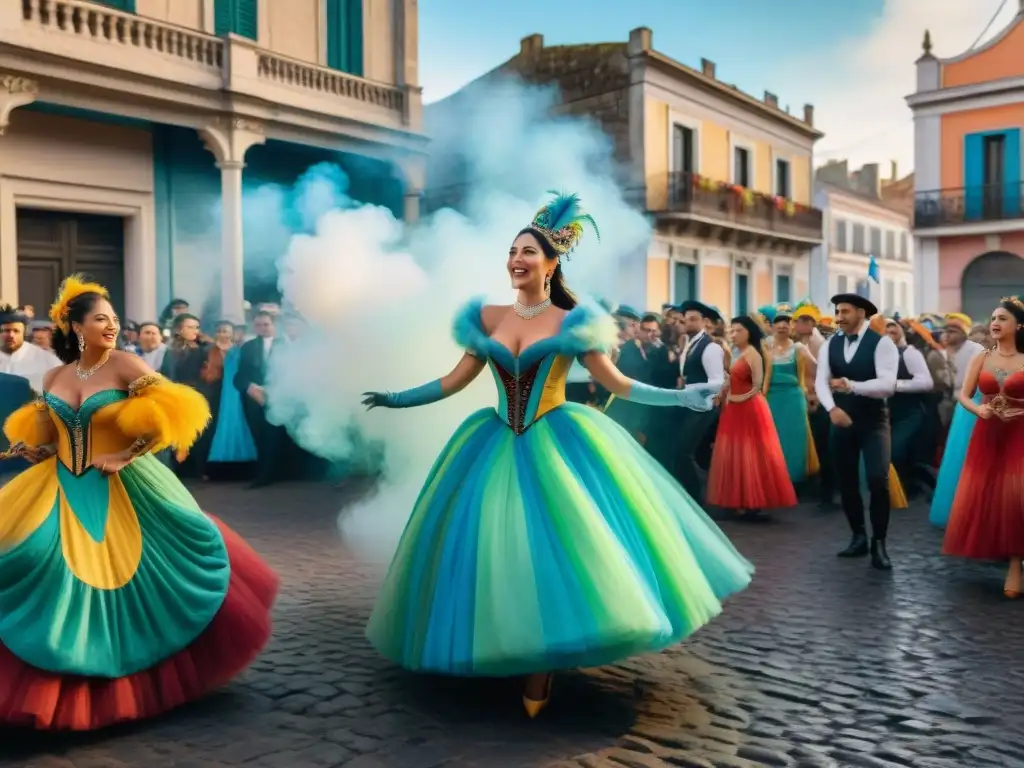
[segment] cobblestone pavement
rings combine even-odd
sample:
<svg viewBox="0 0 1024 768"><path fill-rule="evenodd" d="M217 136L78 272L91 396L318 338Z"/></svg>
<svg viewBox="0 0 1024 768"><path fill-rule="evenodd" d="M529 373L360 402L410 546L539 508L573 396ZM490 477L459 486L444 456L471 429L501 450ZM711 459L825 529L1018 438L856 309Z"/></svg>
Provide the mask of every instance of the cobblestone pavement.
<svg viewBox="0 0 1024 768"><path fill-rule="evenodd" d="M361 634L380 576L346 555L334 527L345 494L334 489L294 485L256 492L234 487L203 487L197 496L251 541L283 575L274 642L250 671L222 692L155 721L74 737L0 732L0 765L39 768L207 768L244 765L259 768L322 766L429 768L445 766L674 766L736 768L755 766L940 768L1024 765L1024 664L1019 650L1024 606L1004 600L1000 565L970 565L939 557L940 534L929 528L922 508L896 513L889 547L897 569L890 574L872 571L865 561L839 561L834 554L848 539L841 515L801 507L773 523L724 526L759 569L753 587L730 602L723 616L679 648L602 669L557 676L552 704L535 722L524 718L515 682L437 679L406 674L376 656Z"/></svg>

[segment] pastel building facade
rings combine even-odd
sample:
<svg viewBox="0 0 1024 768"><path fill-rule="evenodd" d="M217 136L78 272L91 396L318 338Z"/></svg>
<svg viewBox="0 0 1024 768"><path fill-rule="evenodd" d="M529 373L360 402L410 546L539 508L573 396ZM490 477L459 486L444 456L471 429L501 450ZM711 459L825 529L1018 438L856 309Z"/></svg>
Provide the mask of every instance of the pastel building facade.
<svg viewBox="0 0 1024 768"><path fill-rule="evenodd" d="M810 104L794 115L770 92L757 99L718 77L714 63L703 59L697 70L656 51L650 28L631 30L628 42L548 46L539 34L522 39L519 54L449 98L452 104L488 78L514 76L531 85L557 86L562 96L556 114L581 116L596 121L611 140L619 164L618 179L628 198L649 215L655 232L649 247L623 265L618 301L648 310L698 297L719 306L724 314L742 314L768 302L800 300L808 291L810 252L822 239L822 213L813 205L813 148L822 135L814 126L814 110ZM457 204L459 194L450 169L437 169L441 184L428 172L427 204L431 208ZM445 110L445 101L427 108Z"/></svg>
<svg viewBox="0 0 1024 768"><path fill-rule="evenodd" d="M906 99L913 112L915 128L915 191L914 232L918 257L917 290L928 310L963 312L983 322L1002 295L1024 292L1024 206L1021 199L1024 168L1021 152L1021 135L1024 125L1024 2L1020 0L1020 11L1008 26L984 45L947 59L934 56L929 33L925 33L924 51L917 63L917 90Z"/></svg>
<svg viewBox="0 0 1024 768"><path fill-rule="evenodd" d="M0 296L4 301L46 307L64 274L83 270L108 285L121 314L137 320L152 318L173 295L213 308L223 317L240 321L245 299L264 300L277 288L273 265L284 246L264 238L266 205L250 204L262 187L289 189L310 168L325 162L341 169L351 198L389 206L399 215L415 219L423 186L425 138L421 130L421 92L417 81L417 0L181 0L30 0L0 3Z"/></svg>

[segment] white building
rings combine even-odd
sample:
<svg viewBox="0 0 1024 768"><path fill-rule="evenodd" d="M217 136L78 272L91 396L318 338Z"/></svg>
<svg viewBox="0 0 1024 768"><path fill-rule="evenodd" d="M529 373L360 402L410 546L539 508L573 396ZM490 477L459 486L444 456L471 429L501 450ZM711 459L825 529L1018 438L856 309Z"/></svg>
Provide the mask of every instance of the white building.
<svg viewBox="0 0 1024 768"><path fill-rule="evenodd" d="M336 163L349 177L352 198L386 205L410 219L418 214L426 139L421 130L421 91L417 81L417 0L53 0L0 0L0 299L45 308L65 274L82 270L109 286L116 307L133 320L152 319L173 295L199 306L209 300L227 319L240 319L247 287L244 277L258 238L249 235L253 213L243 205L244 191L256 183L292 185L306 169L323 162Z"/></svg>
<svg viewBox="0 0 1024 768"><path fill-rule="evenodd" d="M830 297L836 293L855 292L870 298L887 317L897 312L904 317L913 316L921 312L920 297L915 295L915 269L911 217L869 190L878 188L877 181L869 181L865 190L863 177L856 174L846 183L841 182L847 168L845 162L820 168L815 186L814 206L823 210L824 241L812 251L810 269L811 299L820 306L828 308ZM878 266L878 282L868 276L872 255ZM836 166L842 167L839 173L827 172Z"/></svg>

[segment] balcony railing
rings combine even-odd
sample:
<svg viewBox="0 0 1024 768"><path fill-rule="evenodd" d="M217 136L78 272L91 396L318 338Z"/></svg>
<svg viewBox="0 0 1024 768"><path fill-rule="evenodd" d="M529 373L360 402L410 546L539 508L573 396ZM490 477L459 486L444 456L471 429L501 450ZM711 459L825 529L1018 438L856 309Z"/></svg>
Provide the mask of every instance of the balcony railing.
<svg viewBox="0 0 1024 768"><path fill-rule="evenodd" d="M732 225L770 232L775 234L819 241L822 236L822 214L820 210L795 203L791 200L761 194L739 186L718 181L690 172L670 172L667 176L667 195L664 208L654 213L683 213L701 217L726 225Z"/></svg>
<svg viewBox="0 0 1024 768"><path fill-rule="evenodd" d="M921 229L985 222L1024 219L1024 183L1011 183L919 192L915 196L915 227Z"/></svg>
<svg viewBox="0 0 1024 768"><path fill-rule="evenodd" d="M231 34L222 38L81 0L0 0L20 7L0 10L0 43L96 65L105 66L147 77L207 90L221 89L318 114L357 119L368 117L394 123L418 121L418 115L410 115L410 110L418 110L418 92L411 95L406 88L380 83L307 62L299 61L259 48L254 42Z"/></svg>

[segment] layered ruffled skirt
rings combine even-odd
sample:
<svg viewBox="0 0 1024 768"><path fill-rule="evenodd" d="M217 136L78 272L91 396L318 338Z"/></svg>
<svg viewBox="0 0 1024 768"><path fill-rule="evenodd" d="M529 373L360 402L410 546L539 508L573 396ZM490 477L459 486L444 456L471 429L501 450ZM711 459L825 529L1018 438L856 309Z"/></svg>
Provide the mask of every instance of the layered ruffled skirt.
<svg viewBox="0 0 1024 768"><path fill-rule="evenodd" d="M146 455L114 476L105 479L93 469L76 477L54 458L23 472L0 491L0 723L46 729L84 730L150 717L195 699L231 680L255 658L271 636L270 614L279 579L257 554L224 524L201 512L185 488L156 458Z"/></svg>
<svg viewBox="0 0 1024 768"><path fill-rule="evenodd" d="M748 586L754 570L686 492L624 429L593 408L566 402L516 436L491 408L473 413L453 435L428 476L402 538L367 628L367 637L382 654L409 669L456 675L504 676L601 665L677 643L716 616L722 609L721 601Z"/></svg>

